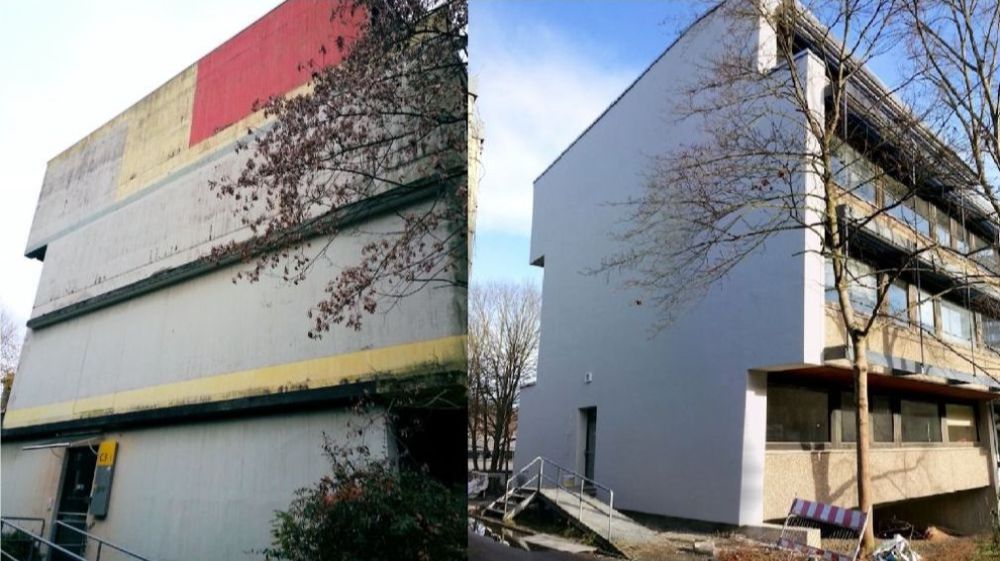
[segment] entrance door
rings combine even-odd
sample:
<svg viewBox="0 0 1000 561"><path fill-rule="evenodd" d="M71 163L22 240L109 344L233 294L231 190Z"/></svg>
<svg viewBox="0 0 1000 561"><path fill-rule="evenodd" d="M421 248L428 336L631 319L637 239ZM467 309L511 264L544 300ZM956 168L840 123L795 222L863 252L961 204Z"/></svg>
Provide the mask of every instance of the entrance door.
<svg viewBox="0 0 1000 561"><path fill-rule="evenodd" d="M595 454L596 438L596 407L590 407L582 410L584 416L585 432L584 465L584 476L592 480L594 479Z"/></svg>
<svg viewBox="0 0 1000 561"><path fill-rule="evenodd" d="M96 464L96 454L88 447L67 448L67 456L63 481L56 518L57 520L80 530L86 530L86 522ZM68 550L82 556L85 552L86 538L77 532L55 525L54 542ZM70 559L67 555L53 550L52 561L61 561Z"/></svg>

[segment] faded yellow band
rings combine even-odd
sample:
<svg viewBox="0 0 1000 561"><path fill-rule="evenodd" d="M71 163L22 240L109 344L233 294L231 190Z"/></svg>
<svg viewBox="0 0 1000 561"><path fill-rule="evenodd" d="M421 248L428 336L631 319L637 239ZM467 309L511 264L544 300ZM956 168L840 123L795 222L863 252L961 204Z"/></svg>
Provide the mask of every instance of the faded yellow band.
<svg viewBox="0 0 1000 561"><path fill-rule="evenodd" d="M15 428L165 407L212 402L298 390L322 388L339 384L438 371L464 371L466 367L466 336L454 336L349 353L242 371L203 377L198 379L161 385L33 407L8 409L3 424L4 428Z"/></svg>

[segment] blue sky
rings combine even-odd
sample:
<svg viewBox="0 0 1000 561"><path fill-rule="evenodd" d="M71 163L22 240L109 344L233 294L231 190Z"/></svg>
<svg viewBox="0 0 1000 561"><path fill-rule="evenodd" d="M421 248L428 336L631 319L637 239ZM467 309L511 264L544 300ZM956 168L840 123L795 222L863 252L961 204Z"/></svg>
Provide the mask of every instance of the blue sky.
<svg viewBox="0 0 1000 561"><path fill-rule="evenodd" d="M676 35L708 5L702 2L665 1L549 0L470 0L470 73L479 80L479 114L485 126L484 172L480 186L476 245L472 275L473 282L531 279L540 282L541 270L528 265L530 233L532 181L675 39Z"/></svg>

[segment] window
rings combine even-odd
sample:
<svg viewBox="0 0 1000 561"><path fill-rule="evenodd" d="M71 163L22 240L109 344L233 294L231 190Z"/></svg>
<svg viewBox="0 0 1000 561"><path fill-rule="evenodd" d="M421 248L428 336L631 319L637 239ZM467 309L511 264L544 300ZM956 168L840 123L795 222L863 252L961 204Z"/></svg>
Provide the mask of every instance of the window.
<svg viewBox="0 0 1000 561"><path fill-rule="evenodd" d="M920 326L924 329L932 332L935 330L934 311L934 304L932 296L928 293L922 290L918 292L919 301L918 308Z"/></svg>
<svg viewBox="0 0 1000 561"><path fill-rule="evenodd" d="M944 212L939 210L937 213L937 219L935 225L935 232L936 238L940 246L945 247L951 247L951 236L950 232L951 222L949 215Z"/></svg>
<svg viewBox="0 0 1000 561"><path fill-rule="evenodd" d="M903 442L938 442L942 441L941 430L941 422L939 414L939 407L937 403L920 401L900 400L902 438Z"/></svg>
<svg viewBox="0 0 1000 561"><path fill-rule="evenodd" d="M825 300L828 302L839 303L839 299L835 285L835 278L833 266L833 262L831 258L827 258L825 261L825 275L824 279L825 289Z"/></svg>
<svg viewBox="0 0 1000 561"><path fill-rule="evenodd" d="M893 442L894 438L893 431L893 416L890 398L886 396L869 395L869 414L871 435L874 442ZM853 392L843 392L841 396L841 437L843 442L856 442L857 438L856 423L856 404Z"/></svg>
<svg viewBox="0 0 1000 561"><path fill-rule="evenodd" d="M915 220L916 214L912 207L908 205L907 196L907 189L904 185L892 178L886 177L884 184L885 205L888 214L898 219L911 226L915 226Z"/></svg>
<svg viewBox="0 0 1000 561"><path fill-rule="evenodd" d="M877 278L872 267L864 263L854 260L850 260L847 267L849 283L849 291L851 303L860 310L868 312L874 310L877 300Z"/></svg>
<svg viewBox="0 0 1000 561"><path fill-rule="evenodd" d="M874 179L876 174L873 165L859 156L854 165L853 182L850 186L851 192L860 198L872 204L875 204L876 198L876 191Z"/></svg>
<svg viewBox="0 0 1000 561"><path fill-rule="evenodd" d="M942 333L952 338L967 342L972 342L972 314L969 310L951 302L941 301L940 308Z"/></svg>
<svg viewBox="0 0 1000 561"><path fill-rule="evenodd" d="M908 312L909 306L907 290L907 286L904 282L897 280L890 285L887 292L886 305L886 313L893 318L906 323L909 321Z"/></svg>
<svg viewBox="0 0 1000 561"><path fill-rule="evenodd" d="M861 311L869 312L874 309L877 299L877 277L872 267L864 263L854 260L848 260L846 269L849 297L852 304ZM827 259L825 265L825 298L827 302L839 303L839 298L835 286L835 280L833 270L833 264L831 259Z"/></svg>
<svg viewBox="0 0 1000 561"><path fill-rule="evenodd" d="M1000 320L986 316L981 316L982 326L982 332L983 342L988 346L996 350L1000 350Z"/></svg>
<svg viewBox="0 0 1000 561"><path fill-rule="evenodd" d="M914 228L921 234L929 238L931 235L931 205L925 200L914 197L913 199L915 211L914 222Z"/></svg>
<svg viewBox="0 0 1000 561"><path fill-rule="evenodd" d="M949 442L976 442L977 436L974 407L970 405L946 404L945 409L945 424Z"/></svg>
<svg viewBox="0 0 1000 561"><path fill-rule="evenodd" d="M970 235L966 229L962 225L960 221L953 219L955 226L952 230L957 233L954 237L954 248L960 253L965 254L969 252L969 243L968 236Z"/></svg>
<svg viewBox="0 0 1000 561"><path fill-rule="evenodd" d="M992 270L996 268L997 264L996 255L993 246L983 238L975 235L970 234L969 238L971 249L973 259L982 265Z"/></svg>
<svg viewBox="0 0 1000 561"><path fill-rule="evenodd" d="M845 143L841 143L836 149L831 159L832 170L835 180L841 187L868 202L874 204L876 200L874 178L876 174L871 163L864 159L860 154Z"/></svg>
<svg viewBox="0 0 1000 561"><path fill-rule="evenodd" d="M893 413L892 406L889 396L876 396L870 397L871 421L872 432L875 442L894 442L893 419Z"/></svg>
<svg viewBox="0 0 1000 561"><path fill-rule="evenodd" d="M769 385L767 399L767 440L771 442L829 442L829 396L826 391L806 388L777 385Z"/></svg>

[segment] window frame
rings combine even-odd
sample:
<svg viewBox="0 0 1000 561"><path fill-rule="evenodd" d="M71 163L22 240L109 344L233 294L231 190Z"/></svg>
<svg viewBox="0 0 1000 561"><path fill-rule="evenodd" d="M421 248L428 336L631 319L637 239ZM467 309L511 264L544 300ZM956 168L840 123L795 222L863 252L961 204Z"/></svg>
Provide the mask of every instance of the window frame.
<svg viewBox="0 0 1000 561"><path fill-rule="evenodd" d="M872 448L905 450L910 449L947 447L959 448L966 447L984 447L989 443L982 430L982 407L975 401L923 393L887 391L869 392L869 413L872 424L872 407L879 399L888 401L893 437L892 441L874 441L875 432L871 424ZM769 391L773 384L828 392L828 426L829 442L803 442L775 441L765 440L765 450L836 450L856 448L856 442L843 440L843 414L846 404L843 395L853 393L853 388L846 384L826 384L806 381L790 382L785 379L773 380L769 379L767 383ZM941 441L904 441L902 437L902 401L932 403L937 406L937 417ZM947 405L967 406L972 407L975 441L952 442L948 437Z"/></svg>

